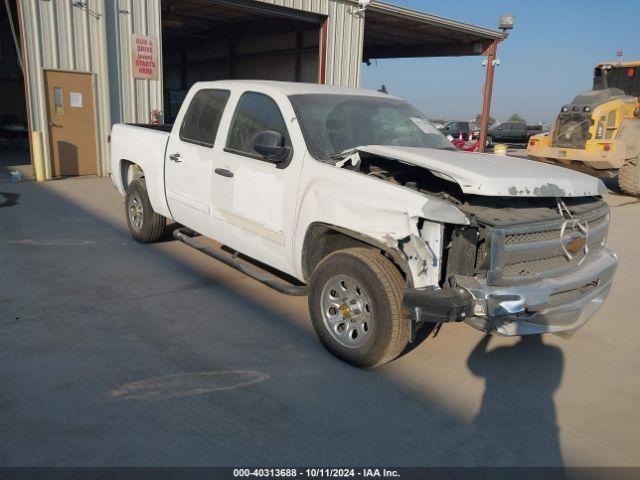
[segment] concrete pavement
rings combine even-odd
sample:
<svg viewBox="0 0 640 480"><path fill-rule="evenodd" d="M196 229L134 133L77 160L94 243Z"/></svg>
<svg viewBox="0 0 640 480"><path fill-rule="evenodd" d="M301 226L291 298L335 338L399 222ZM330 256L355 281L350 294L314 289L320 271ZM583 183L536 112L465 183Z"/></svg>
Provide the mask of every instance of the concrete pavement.
<svg viewBox="0 0 640 480"><path fill-rule="evenodd" d="M621 266L609 300L594 319L569 340L547 335L542 343L485 337L464 324L445 325L436 338L429 338L405 357L376 371L359 371L331 357L316 340L309 322L305 298L285 297L173 240L148 246L135 243L127 233L122 203L108 179L80 178L42 183L0 184L0 243L0 465L386 465L393 466L452 465L521 465L640 466L640 378L638 273L640 269L640 205L637 199L611 194L612 224L609 243L620 253Z"/></svg>

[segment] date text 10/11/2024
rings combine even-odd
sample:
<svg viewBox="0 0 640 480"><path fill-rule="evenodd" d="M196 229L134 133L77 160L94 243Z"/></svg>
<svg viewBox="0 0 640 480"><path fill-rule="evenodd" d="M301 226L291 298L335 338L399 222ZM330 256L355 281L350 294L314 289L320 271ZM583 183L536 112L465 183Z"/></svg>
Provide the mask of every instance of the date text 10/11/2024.
<svg viewBox="0 0 640 480"><path fill-rule="evenodd" d="M268 468L246 469L233 469L233 474L234 478L251 477L274 478L297 478L295 477L307 478L399 478L400 474L397 470L374 468L350 469L332 468L308 468L304 469L286 468Z"/></svg>

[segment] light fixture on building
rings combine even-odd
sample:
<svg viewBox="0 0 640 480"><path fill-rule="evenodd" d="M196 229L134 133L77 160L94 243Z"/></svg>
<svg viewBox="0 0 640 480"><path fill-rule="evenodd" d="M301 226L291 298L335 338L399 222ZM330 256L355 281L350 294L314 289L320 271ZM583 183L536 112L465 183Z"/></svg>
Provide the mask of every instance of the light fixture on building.
<svg viewBox="0 0 640 480"><path fill-rule="evenodd" d="M515 21L515 17L512 15L508 14L506 15L501 15L499 18L499 29L501 29L505 34L508 30L512 30L514 27Z"/></svg>
<svg viewBox="0 0 640 480"><path fill-rule="evenodd" d="M367 7L372 3L372 0L358 0L358 2L359 8L354 12L356 13L360 13L366 11Z"/></svg>

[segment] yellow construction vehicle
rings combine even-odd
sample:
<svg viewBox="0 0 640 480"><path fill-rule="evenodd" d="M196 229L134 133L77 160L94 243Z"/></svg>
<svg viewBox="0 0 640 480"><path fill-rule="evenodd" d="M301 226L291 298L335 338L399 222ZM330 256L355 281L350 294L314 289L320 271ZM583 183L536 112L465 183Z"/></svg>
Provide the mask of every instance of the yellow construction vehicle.
<svg viewBox="0 0 640 480"><path fill-rule="evenodd" d="M632 195L640 195L640 62L626 62L615 64L602 63L596 66L594 73L593 90L584 92L575 97L571 103L562 107L551 132L530 137L527 149L529 157L536 160L552 163L601 177L610 178L617 176L621 190Z"/></svg>

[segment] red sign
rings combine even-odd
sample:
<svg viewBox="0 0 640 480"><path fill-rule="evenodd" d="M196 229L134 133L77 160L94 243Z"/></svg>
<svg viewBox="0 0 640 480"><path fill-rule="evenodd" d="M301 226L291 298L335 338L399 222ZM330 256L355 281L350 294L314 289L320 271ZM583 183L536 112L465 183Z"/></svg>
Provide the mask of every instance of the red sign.
<svg viewBox="0 0 640 480"><path fill-rule="evenodd" d="M132 52L132 77L138 79L143 79L158 80L158 70L157 57L158 45L157 38L153 36L145 36L133 34L131 38Z"/></svg>

